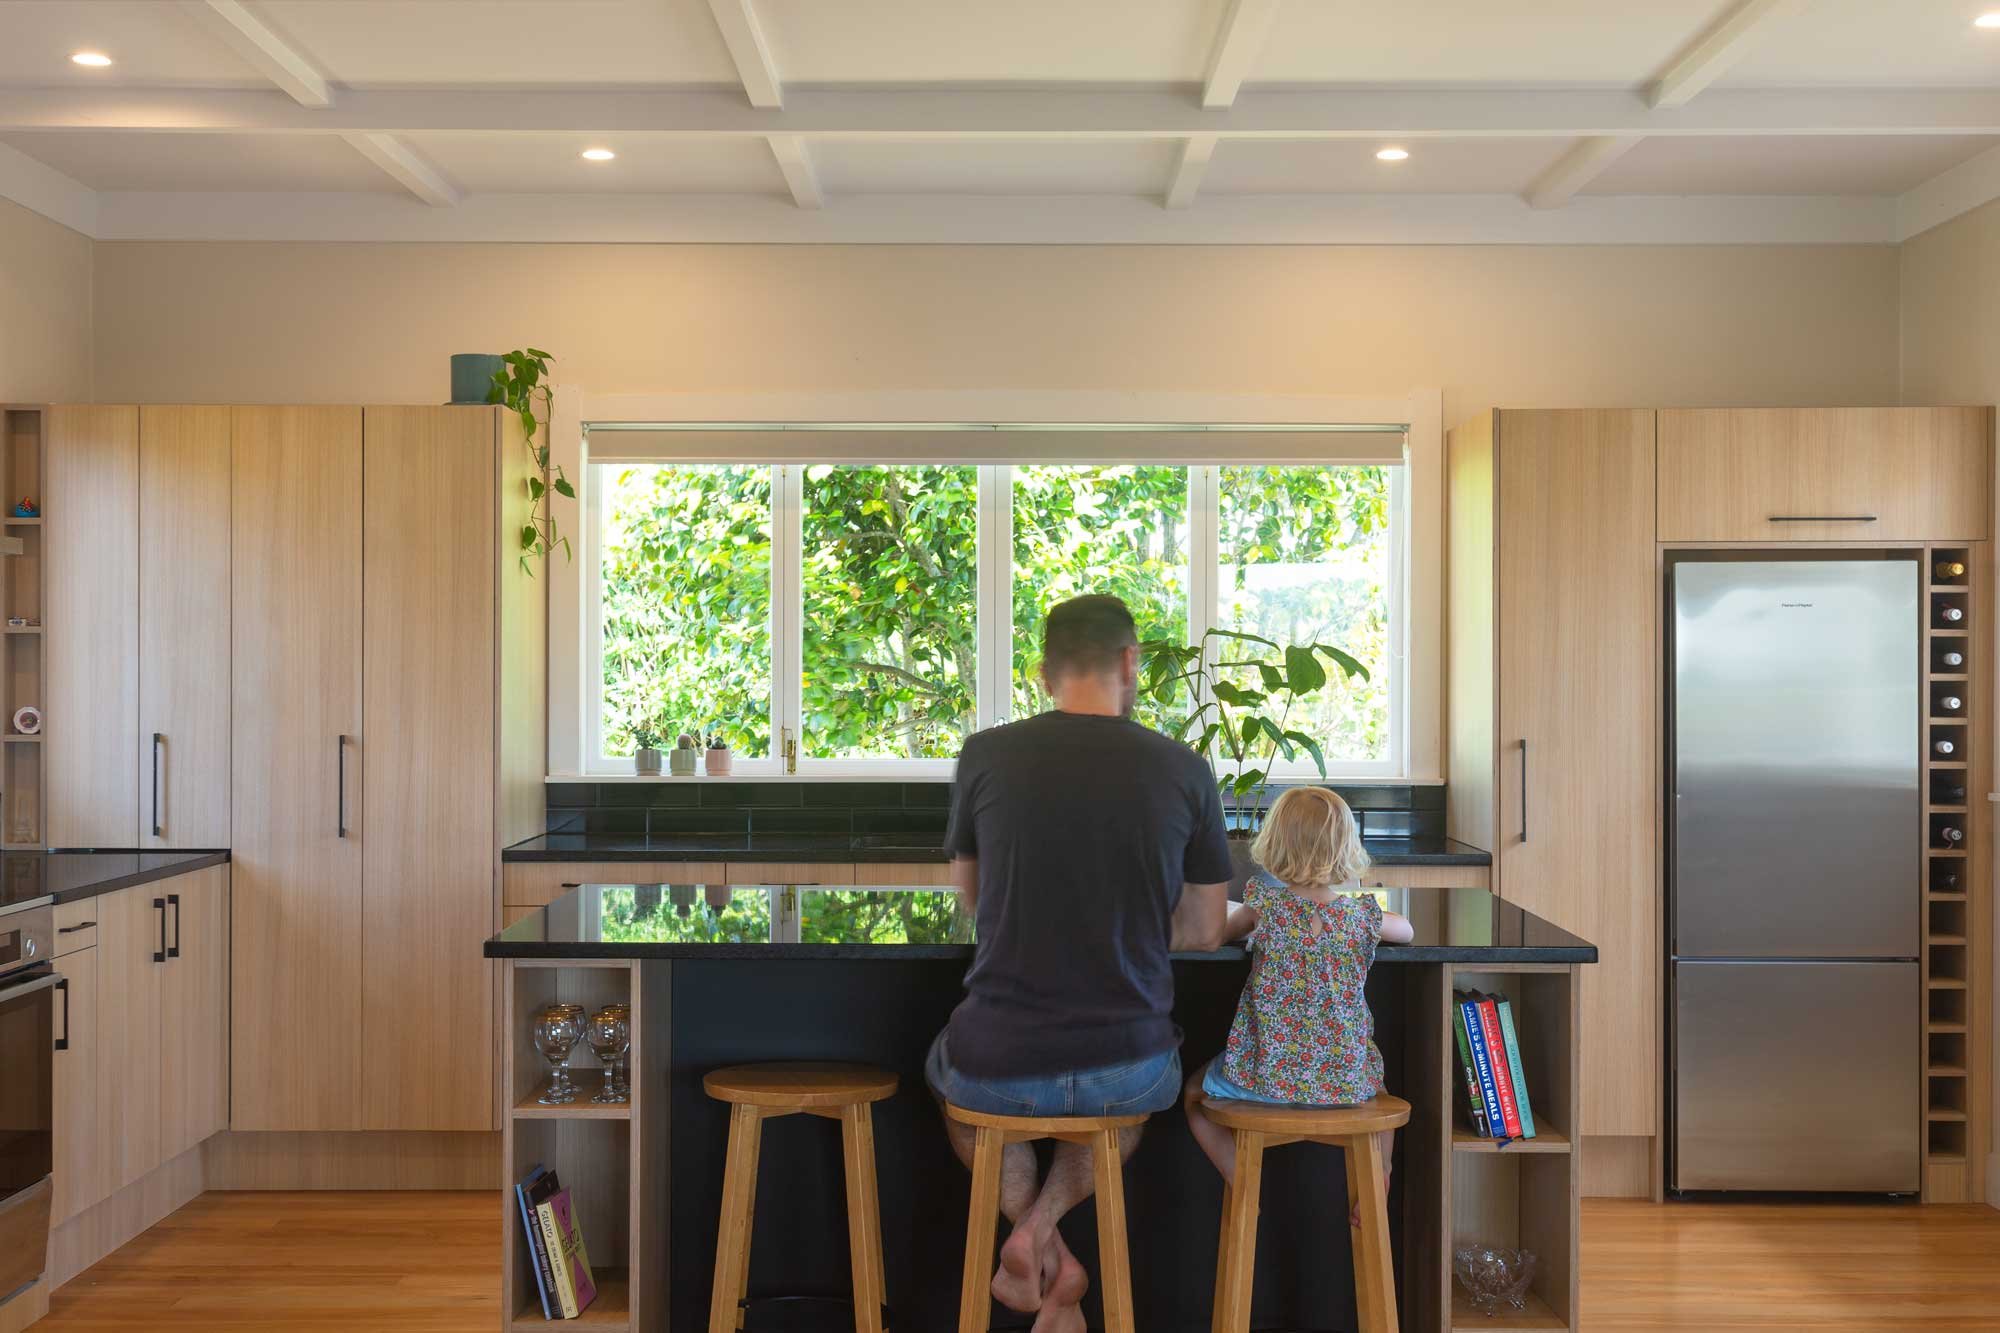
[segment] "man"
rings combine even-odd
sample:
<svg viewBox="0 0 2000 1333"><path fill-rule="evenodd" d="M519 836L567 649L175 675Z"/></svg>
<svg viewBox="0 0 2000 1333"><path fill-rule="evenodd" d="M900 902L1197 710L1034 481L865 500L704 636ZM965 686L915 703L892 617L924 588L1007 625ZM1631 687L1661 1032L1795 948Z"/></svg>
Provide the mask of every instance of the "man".
<svg viewBox="0 0 2000 1333"><path fill-rule="evenodd" d="M954 883L977 924L977 947L964 998L930 1052L926 1077L938 1098L972 1110L1018 1116L1137 1114L1164 1110L1175 1102L1180 1079L1170 951L1217 948L1225 922L1231 866L1219 796L1207 763L1193 751L1131 720L1138 685L1139 655L1133 617L1117 597L1086 595L1055 606L1045 620L1041 674L1055 709L969 738L959 758L946 845L953 856ZM1037 1313L1036 1333L1082 1333L1086 1276L1057 1233L1056 1222L1093 1191L1088 1149L1059 1143L1046 1179L1038 1180L1033 1148L1019 1143L1006 1148L1000 1205L1013 1224L991 1289L1003 1305ZM947 1120L955 1151L970 1166L975 1135ZM1122 1145L1128 1158L1140 1136L1132 1129Z"/></svg>

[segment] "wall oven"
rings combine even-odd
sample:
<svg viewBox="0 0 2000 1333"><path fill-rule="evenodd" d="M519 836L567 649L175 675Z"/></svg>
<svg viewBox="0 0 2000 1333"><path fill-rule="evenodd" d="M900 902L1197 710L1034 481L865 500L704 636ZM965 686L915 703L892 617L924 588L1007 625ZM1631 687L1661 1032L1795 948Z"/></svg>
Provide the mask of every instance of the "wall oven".
<svg viewBox="0 0 2000 1333"><path fill-rule="evenodd" d="M66 1014L59 1018L57 1010L66 1007L67 992L52 963L53 915L50 899L10 907L0 917L0 1307L33 1283L44 1270L52 1195L53 1129L52 1051L66 1038Z"/></svg>

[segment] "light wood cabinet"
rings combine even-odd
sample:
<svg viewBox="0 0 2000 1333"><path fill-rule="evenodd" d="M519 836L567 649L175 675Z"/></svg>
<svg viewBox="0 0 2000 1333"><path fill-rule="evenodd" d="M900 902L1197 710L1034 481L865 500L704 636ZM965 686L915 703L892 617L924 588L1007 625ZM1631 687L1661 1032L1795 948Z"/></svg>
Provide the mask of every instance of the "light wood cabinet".
<svg viewBox="0 0 2000 1333"><path fill-rule="evenodd" d="M137 566L138 630L138 722L136 732L139 795L133 846L224 849L230 845L230 578L231 408L146 406L140 409Z"/></svg>
<svg viewBox="0 0 2000 1333"><path fill-rule="evenodd" d="M359 1128L363 1049L360 1022L362 838L367 834L359 801L367 752L361 740L362 606L362 414L353 407L237 407L232 417L232 776L231 781L233 1009L231 1123L236 1130L342 1130ZM455 646L437 642L439 658L449 658Z"/></svg>
<svg viewBox="0 0 2000 1333"><path fill-rule="evenodd" d="M59 969L64 979L64 992L57 1005L63 1043L53 1054L53 1195L51 1224L56 1226L110 1193L110 1159L99 1151L96 1124L98 1085L98 950L93 946L61 956Z"/></svg>
<svg viewBox="0 0 2000 1333"><path fill-rule="evenodd" d="M1663 409L1658 414L1658 540L1663 541L1853 541L1875 543L1932 540L1980 541L1988 536L1993 421L1991 408Z"/></svg>
<svg viewBox="0 0 2000 1333"><path fill-rule="evenodd" d="M46 412L45 550L47 555L45 637L45 830L51 847L122 847L131 843L138 788L138 530L139 412L131 406L57 406ZM11 732L11 718L0 721Z"/></svg>
<svg viewBox="0 0 2000 1333"><path fill-rule="evenodd" d="M159 1041L161 1051L160 1116L160 1161L167 1161L228 1127L229 1067L229 867L215 866L159 882L168 915L168 959L160 974Z"/></svg>
<svg viewBox="0 0 2000 1333"><path fill-rule="evenodd" d="M164 885L155 882L97 897L98 931L96 1113L92 1120L97 1153L104 1158L106 1192L118 1190L151 1171L163 1160L160 1115L162 1052L159 1040L167 926Z"/></svg>
<svg viewBox="0 0 2000 1333"><path fill-rule="evenodd" d="M1598 945L1599 963L1582 969L1582 1102L1575 1134L1653 1136L1658 1122L1659 589L1654 534L1654 414L1649 411L1501 411L1452 431L1448 448L1450 779L1447 831L1493 853L1493 891Z"/></svg>

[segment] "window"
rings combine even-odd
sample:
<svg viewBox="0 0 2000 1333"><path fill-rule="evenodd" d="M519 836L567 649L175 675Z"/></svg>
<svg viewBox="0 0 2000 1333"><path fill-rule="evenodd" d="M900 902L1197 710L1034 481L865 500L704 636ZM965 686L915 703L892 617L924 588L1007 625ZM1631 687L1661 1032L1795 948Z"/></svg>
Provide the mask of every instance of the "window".
<svg viewBox="0 0 2000 1333"><path fill-rule="evenodd" d="M1256 634L1284 645L1334 644L1368 667L1368 679L1334 683L1288 724L1319 738L1331 773L1345 777L1402 773L1402 467L1378 464L1274 462L1217 465L1139 461L1101 463L811 462L591 462L586 479L585 728L590 772L628 772L638 738L690 731L725 736L741 773L944 773L972 731L1048 707L1039 679L1041 619L1050 605L1083 592L1111 592L1133 607L1141 638L1196 642L1209 626ZM1141 698L1138 720L1171 731L1192 701ZM1303 755L1279 774L1299 777L1313 771Z"/></svg>

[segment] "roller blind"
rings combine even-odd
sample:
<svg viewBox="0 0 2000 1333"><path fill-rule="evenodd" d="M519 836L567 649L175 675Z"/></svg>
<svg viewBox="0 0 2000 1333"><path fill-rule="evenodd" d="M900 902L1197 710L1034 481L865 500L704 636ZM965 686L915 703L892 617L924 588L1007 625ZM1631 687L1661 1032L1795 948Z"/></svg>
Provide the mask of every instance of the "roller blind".
<svg viewBox="0 0 2000 1333"><path fill-rule="evenodd" d="M1175 428L1102 426L840 426L672 427L631 423L598 423L587 426L591 462L700 461L1025 464L1052 463L1181 462L1191 464L1270 463L1401 464L1404 460L1405 432L1402 426L1226 427Z"/></svg>

